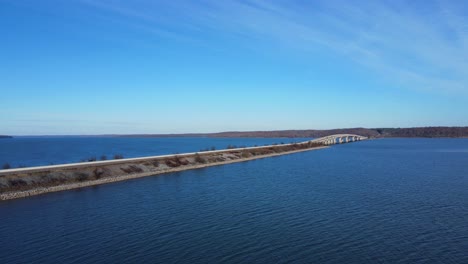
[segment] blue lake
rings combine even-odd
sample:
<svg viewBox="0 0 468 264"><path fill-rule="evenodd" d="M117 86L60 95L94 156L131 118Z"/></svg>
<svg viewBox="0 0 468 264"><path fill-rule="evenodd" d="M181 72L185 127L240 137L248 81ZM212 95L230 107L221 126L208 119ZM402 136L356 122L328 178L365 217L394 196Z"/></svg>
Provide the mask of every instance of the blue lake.
<svg viewBox="0 0 468 264"><path fill-rule="evenodd" d="M0 202L0 263L261 263L468 263L468 139L381 139L334 146L326 149L144 178L63 192L53 193L23 199ZM181 152L196 150L214 145L224 148L226 139L185 139L180 149L168 150ZM250 143L234 143L249 145L285 141L284 139L251 139ZM143 150L128 151L128 156L143 156L154 150L142 144ZM89 148L97 139L81 139L79 148ZM81 158L62 152L65 161ZM42 149L65 149L60 147L44 144ZM15 157L2 154L10 162L16 162ZM30 156L29 161L40 163L47 159L34 159ZM163 153L162 148L153 148Z"/></svg>

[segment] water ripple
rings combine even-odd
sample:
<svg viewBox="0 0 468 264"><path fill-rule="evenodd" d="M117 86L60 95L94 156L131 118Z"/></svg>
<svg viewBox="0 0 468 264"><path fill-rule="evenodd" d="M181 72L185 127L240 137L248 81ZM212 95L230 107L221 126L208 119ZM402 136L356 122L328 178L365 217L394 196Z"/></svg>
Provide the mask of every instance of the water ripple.
<svg viewBox="0 0 468 264"><path fill-rule="evenodd" d="M339 146L318 152L306 152L274 158L122 182L74 191L49 194L25 199L0 203L1 263L92 263L101 262L124 263L146 262L157 263L427 263L468 263L468 184L467 155L452 153L444 156L435 151L424 152L429 146L404 141L401 145L395 140L396 147L388 148L387 141L373 141Z"/></svg>

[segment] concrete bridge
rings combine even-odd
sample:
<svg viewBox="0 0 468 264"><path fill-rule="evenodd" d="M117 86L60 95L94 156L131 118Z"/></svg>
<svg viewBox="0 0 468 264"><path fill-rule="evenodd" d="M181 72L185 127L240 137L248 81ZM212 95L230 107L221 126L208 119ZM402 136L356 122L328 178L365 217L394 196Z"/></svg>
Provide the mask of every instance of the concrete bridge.
<svg viewBox="0 0 468 264"><path fill-rule="evenodd" d="M309 141L307 142L317 143L321 143L325 145L330 145L346 143L364 140L368 139L369 138L363 136L351 134L334 134L336 135L332 135L319 138Z"/></svg>

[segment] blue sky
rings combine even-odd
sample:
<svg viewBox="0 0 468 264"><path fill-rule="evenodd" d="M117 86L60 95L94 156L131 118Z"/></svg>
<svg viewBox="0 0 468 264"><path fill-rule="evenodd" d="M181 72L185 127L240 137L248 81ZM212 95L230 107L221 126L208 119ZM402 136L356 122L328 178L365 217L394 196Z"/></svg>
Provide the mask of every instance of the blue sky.
<svg viewBox="0 0 468 264"><path fill-rule="evenodd" d="M192 1L28 0L0 0L0 134L27 135L55 134L164 133L299 129L318 129L358 127L467 126L468 121L468 4L464 1Z"/></svg>

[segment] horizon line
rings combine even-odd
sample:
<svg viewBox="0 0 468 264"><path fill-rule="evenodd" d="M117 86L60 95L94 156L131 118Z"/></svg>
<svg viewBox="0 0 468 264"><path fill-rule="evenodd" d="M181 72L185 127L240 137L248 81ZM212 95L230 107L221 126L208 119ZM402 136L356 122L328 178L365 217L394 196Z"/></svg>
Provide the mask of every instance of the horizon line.
<svg viewBox="0 0 468 264"><path fill-rule="evenodd" d="M208 135L228 133L246 133L267 132L306 131L323 131L355 129L366 129L370 130L383 129L405 129L428 128L468 128L468 125L464 126L427 126L405 127L356 127L342 128L320 129L289 129L267 130L256 130L234 131L207 132L192 132L170 133L121 133L123 134L115 133L93 134L0 134L0 136L23 137L43 137L76 136L80 136L84 137L89 136L105 137L120 136L168 136L175 135L173 136L186 135Z"/></svg>

